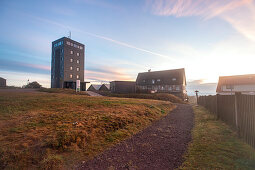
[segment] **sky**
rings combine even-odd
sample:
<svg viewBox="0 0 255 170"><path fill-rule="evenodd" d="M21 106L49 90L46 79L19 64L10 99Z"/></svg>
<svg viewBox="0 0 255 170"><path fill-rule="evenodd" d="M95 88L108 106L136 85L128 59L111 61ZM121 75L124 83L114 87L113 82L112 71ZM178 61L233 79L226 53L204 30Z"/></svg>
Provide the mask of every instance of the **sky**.
<svg viewBox="0 0 255 170"><path fill-rule="evenodd" d="M72 39L85 44L85 80L94 83L101 83L116 80L135 80L138 73L151 69L152 71L185 68L188 94L192 95L196 89L202 94L214 94L219 76L250 74L254 74L255 50L255 2L250 0L132 0L23 0L0 0L0 77L7 78L7 85L21 86L30 81L37 81L45 87L50 87L51 42L64 36L68 36L70 30Z"/></svg>

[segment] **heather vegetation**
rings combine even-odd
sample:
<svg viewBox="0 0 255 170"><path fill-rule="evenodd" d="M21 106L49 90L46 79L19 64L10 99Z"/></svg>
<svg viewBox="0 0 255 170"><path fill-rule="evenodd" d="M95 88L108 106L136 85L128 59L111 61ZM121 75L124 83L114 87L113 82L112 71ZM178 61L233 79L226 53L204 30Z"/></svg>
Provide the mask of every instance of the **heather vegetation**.
<svg viewBox="0 0 255 170"><path fill-rule="evenodd" d="M171 102L139 99L131 99L103 97L92 97L80 95L53 93L41 93L35 92L27 93L7 92L1 91L0 98L0 169L13 169L17 168L24 169L35 169L39 168L48 169L68 169L79 162L87 160L111 146L141 130L155 120L165 115L175 107Z"/></svg>

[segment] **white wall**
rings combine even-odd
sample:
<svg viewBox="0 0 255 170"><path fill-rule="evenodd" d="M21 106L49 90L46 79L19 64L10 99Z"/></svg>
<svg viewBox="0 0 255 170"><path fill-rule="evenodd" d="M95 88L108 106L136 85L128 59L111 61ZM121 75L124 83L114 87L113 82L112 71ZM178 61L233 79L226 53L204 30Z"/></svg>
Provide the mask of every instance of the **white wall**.
<svg viewBox="0 0 255 170"><path fill-rule="evenodd" d="M223 87L222 85L222 91L225 92L225 91L228 92L234 91L235 92L255 92L255 85L234 85L232 91L231 89L227 89L225 84Z"/></svg>

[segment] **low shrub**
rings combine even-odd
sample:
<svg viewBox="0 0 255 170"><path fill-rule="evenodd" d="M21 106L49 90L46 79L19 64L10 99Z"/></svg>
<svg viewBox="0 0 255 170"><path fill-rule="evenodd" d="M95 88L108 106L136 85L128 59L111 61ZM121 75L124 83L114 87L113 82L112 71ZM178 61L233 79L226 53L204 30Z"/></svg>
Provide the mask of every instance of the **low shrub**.
<svg viewBox="0 0 255 170"><path fill-rule="evenodd" d="M49 155L45 158L43 160L41 163L41 168L46 170L50 170L54 169L55 170L62 169L63 161L62 157L58 155L51 154Z"/></svg>

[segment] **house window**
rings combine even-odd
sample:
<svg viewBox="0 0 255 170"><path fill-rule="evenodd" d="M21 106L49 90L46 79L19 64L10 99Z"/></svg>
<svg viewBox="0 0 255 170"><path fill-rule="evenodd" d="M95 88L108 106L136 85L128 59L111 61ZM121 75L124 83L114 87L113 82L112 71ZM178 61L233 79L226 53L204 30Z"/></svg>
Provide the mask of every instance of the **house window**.
<svg viewBox="0 0 255 170"><path fill-rule="evenodd" d="M77 79L79 79L79 75L77 75Z"/></svg>
<svg viewBox="0 0 255 170"><path fill-rule="evenodd" d="M77 56L80 56L80 53L77 53Z"/></svg>
<svg viewBox="0 0 255 170"><path fill-rule="evenodd" d="M176 86L176 91L180 91L180 86Z"/></svg>
<svg viewBox="0 0 255 170"><path fill-rule="evenodd" d="M81 61L77 60L77 64L81 63L79 62Z"/></svg>
<svg viewBox="0 0 255 170"><path fill-rule="evenodd" d="M70 70L73 70L73 67L71 65Z"/></svg>
<svg viewBox="0 0 255 170"><path fill-rule="evenodd" d="M77 71L80 71L80 69L81 68L77 67Z"/></svg>
<svg viewBox="0 0 255 170"><path fill-rule="evenodd" d="M70 54L73 54L73 51L71 49Z"/></svg>
<svg viewBox="0 0 255 170"><path fill-rule="evenodd" d="M172 78L172 81L176 81L176 78Z"/></svg>
<svg viewBox="0 0 255 170"><path fill-rule="evenodd" d="M71 64L73 61L72 57L70 60Z"/></svg>
<svg viewBox="0 0 255 170"><path fill-rule="evenodd" d="M143 80L144 84L146 81L147 80Z"/></svg>
<svg viewBox="0 0 255 170"><path fill-rule="evenodd" d="M74 75L70 74L70 78L74 77L72 76Z"/></svg>
<svg viewBox="0 0 255 170"><path fill-rule="evenodd" d="M169 91L172 91L172 86L169 86L168 90L169 88Z"/></svg>
<svg viewBox="0 0 255 170"><path fill-rule="evenodd" d="M73 43L71 43L71 46L73 46Z"/></svg>
<svg viewBox="0 0 255 170"><path fill-rule="evenodd" d="M226 85L226 89L234 89L234 86L232 85Z"/></svg>
<svg viewBox="0 0 255 170"><path fill-rule="evenodd" d="M158 79L157 78L157 82L160 82L162 80Z"/></svg>
<svg viewBox="0 0 255 170"><path fill-rule="evenodd" d="M65 43L68 45L70 45L70 42L68 41Z"/></svg>
<svg viewBox="0 0 255 170"><path fill-rule="evenodd" d="M81 45L80 47L81 51L83 48Z"/></svg>
<svg viewBox="0 0 255 170"><path fill-rule="evenodd" d="M153 78L152 80L152 84L155 84L155 80Z"/></svg>

